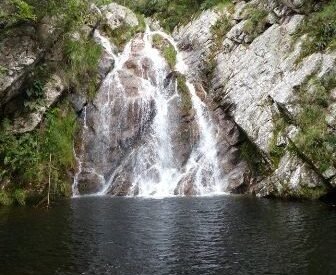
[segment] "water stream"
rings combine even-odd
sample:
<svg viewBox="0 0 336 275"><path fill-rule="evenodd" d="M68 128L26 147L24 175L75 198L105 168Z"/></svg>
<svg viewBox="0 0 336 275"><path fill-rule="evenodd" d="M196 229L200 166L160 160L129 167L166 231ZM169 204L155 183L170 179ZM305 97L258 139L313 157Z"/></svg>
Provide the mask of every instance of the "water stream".
<svg viewBox="0 0 336 275"><path fill-rule="evenodd" d="M198 96L194 84L188 79L188 67L185 63L175 41L166 33L159 31L151 31L148 26L141 38L136 37L126 45L122 53L116 56L108 39L96 31L95 38L109 54L113 55L115 62L114 68L106 77L94 102L99 123L94 131L99 133L99 138L103 141L96 145L96 152L99 156L100 165L85 160L86 148L82 146L77 154L78 170L75 177L73 191L75 196L80 194L78 187L80 175L85 172L97 175L100 182L100 189L90 194L99 195L112 194L117 190L125 190L123 195L161 198L177 195L184 195L188 192L192 195L205 195L223 193L225 189L225 179L220 177L217 155L215 127L212 122L210 113L206 105ZM173 134L180 122L176 118L176 113L180 112L181 104L181 92L178 87L176 79L171 79L167 84L167 75L171 72L166 61L158 49L153 46L153 35L160 36L171 44L176 52L176 61L175 72L185 76L190 99L194 113L194 120L198 133L198 139L193 145L187 161L182 164L178 160L176 146ZM125 146L123 153L125 157L116 165L112 165L110 144L116 142L125 143L125 130L130 137L126 141L132 145ZM84 144L89 134L87 125L91 112L85 108L83 117L84 123L82 138ZM137 126L129 129L133 122Z"/></svg>

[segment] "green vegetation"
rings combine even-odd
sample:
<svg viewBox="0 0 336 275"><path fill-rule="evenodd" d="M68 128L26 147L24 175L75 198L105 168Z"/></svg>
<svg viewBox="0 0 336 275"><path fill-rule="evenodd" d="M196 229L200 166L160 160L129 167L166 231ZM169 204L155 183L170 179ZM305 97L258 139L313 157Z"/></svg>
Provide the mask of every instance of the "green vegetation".
<svg viewBox="0 0 336 275"><path fill-rule="evenodd" d="M176 56L177 54L174 47L167 41L162 37L159 35L154 35L152 39L153 39L153 46L159 50L162 54L165 59L172 70L173 70L176 64Z"/></svg>
<svg viewBox="0 0 336 275"><path fill-rule="evenodd" d="M336 78L334 73L322 79L319 79L313 76L297 90L297 104L300 106L301 110L296 119L297 124L301 130L293 141L297 149L310 159L322 172L329 168L332 165L336 166L335 158L336 152L336 136L328 126L326 122L326 110L328 106L329 91L336 87Z"/></svg>
<svg viewBox="0 0 336 275"><path fill-rule="evenodd" d="M277 168L279 164L282 157L284 156L285 152L285 145L279 145L277 144L278 138L282 136L285 129L288 124L287 123L285 118L280 114L277 114L273 119L274 123L274 127L273 134L270 144L270 148L269 149L272 163L275 169Z"/></svg>
<svg viewBox="0 0 336 275"><path fill-rule="evenodd" d="M253 7L248 7L245 11L247 18L246 22L244 24L244 29L243 27L244 32L250 35L254 38L265 30L265 27L267 22L267 18L268 12L265 10L259 8Z"/></svg>
<svg viewBox="0 0 336 275"><path fill-rule="evenodd" d="M69 191L68 176L65 172L74 167L75 163L73 153L73 140L76 129L76 116L72 110L66 103L61 106L54 108L47 113L45 121L34 132L16 135L6 130L7 126L9 122L7 120L2 126L0 134L0 171L1 169L0 181L5 182L12 182L16 185L11 185L9 189L0 193L0 203L7 205L16 202L21 205L25 204L27 193L22 189L31 190L26 192L44 193L48 182L49 170L49 165L51 165L51 177L53 188L52 196L59 196L66 195ZM52 160L50 162L50 155Z"/></svg>
<svg viewBox="0 0 336 275"><path fill-rule="evenodd" d="M302 35L307 34L307 36L302 45L302 51L299 60L300 61L305 57L315 52L322 51L322 52L328 49L336 49L336 0L329 0L319 11L313 12L307 16L307 18L299 29L296 35L297 37L301 37Z"/></svg>
<svg viewBox="0 0 336 275"><path fill-rule="evenodd" d="M85 16L87 15L89 7L89 1L75 0L60 0L56 1L50 0L43 1L37 0L5 0L0 5L1 10L0 15L0 25L3 28L10 28L14 26L26 23L36 23L46 16L53 17L59 28L65 29L69 31L79 24L85 21Z"/></svg>
<svg viewBox="0 0 336 275"><path fill-rule="evenodd" d="M216 61L216 57L221 49L222 48L222 44L225 37L225 36L231 28L232 26L231 20L225 15L222 16L222 17L218 19L216 23L211 27L211 31L213 39L214 39L213 43L211 47L210 55L207 58L204 63L204 67L202 71L205 79L205 85L207 86L210 82L211 80L217 64Z"/></svg>
<svg viewBox="0 0 336 275"><path fill-rule="evenodd" d="M192 109L192 104L190 95L189 90L186 84L186 78L184 75L178 74L177 77L177 85L181 101L182 106L181 107L183 111L187 113L188 112Z"/></svg>
<svg viewBox="0 0 336 275"><path fill-rule="evenodd" d="M171 45L169 45L165 47L163 51L163 55L171 69L173 69L175 67L176 63L176 52L173 46Z"/></svg>
<svg viewBox="0 0 336 275"><path fill-rule="evenodd" d="M13 204L14 203L14 199L12 197L8 192L1 190L0 193L0 207L1 205L5 206L9 206Z"/></svg>
<svg viewBox="0 0 336 275"><path fill-rule="evenodd" d="M222 17L218 19L216 23L211 27L211 32L215 41L215 45L216 49L219 49L223 40L225 36L231 28L232 26L231 20L225 15L222 16Z"/></svg>
<svg viewBox="0 0 336 275"><path fill-rule="evenodd" d="M124 24L117 28L113 30L106 24L103 25L103 29L105 33L107 33L110 38L115 45L120 49L124 47L127 42L137 33L139 32L143 32L145 30L145 26L144 19L142 16L138 16L139 21L139 25L134 27Z"/></svg>
<svg viewBox="0 0 336 275"><path fill-rule="evenodd" d="M245 160L249 167L253 177L263 176L267 174L269 169L268 165L265 160L259 148L246 137L245 136L245 140L240 147L240 157L244 160Z"/></svg>
<svg viewBox="0 0 336 275"><path fill-rule="evenodd" d="M193 17L200 13L203 10L208 9L227 4L232 1L228 0L186 0L182 1L178 0L142 0L138 1L128 0L118 0L114 2L116 2L122 5L126 5L133 10L141 14L143 14L147 17L151 17L160 21L162 27L167 31L172 32L176 26L184 25L191 21Z"/></svg>
<svg viewBox="0 0 336 275"><path fill-rule="evenodd" d="M83 86L87 88L87 94L91 100L94 96L97 89L98 79L98 64L102 51L101 47L97 44L90 38L81 37L79 40L69 38L65 41L64 48L65 55L68 66L65 69L65 79L72 88L79 90L79 88Z"/></svg>

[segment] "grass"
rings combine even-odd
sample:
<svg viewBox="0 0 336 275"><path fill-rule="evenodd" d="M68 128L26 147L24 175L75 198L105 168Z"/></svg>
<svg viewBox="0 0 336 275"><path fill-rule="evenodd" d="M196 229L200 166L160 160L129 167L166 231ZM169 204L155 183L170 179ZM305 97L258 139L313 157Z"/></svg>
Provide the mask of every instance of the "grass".
<svg viewBox="0 0 336 275"><path fill-rule="evenodd" d="M228 33L232 26L231 20L226 15L222 15L217 21L211 28L211 32L214 40L214 50L218 51L221 47L221 46L226 34Z"/></svg>
<svg viewBox="0 0 336 275"><path fill-rule="evenodd" d="M248 7L245 11L245 13L247 17L247 19L244 24L243 31L248 34L254 38L265 30L265 27L267 22L267 18L268 12L265 10L258 8L252 7Z"/></svg>
<svg viewBox="0 0 336 275"><path fill-rule="evenodd" d="M330 90L336 87L336 82L335 73L320 79L312 77L303 84L297 92L297 98L296 103L300 106L301 110L296 118L296 124L300 127L300 131L293 142L300 152L301 152L306 156L323 172L331 166L336 166L335 155L336 157L336 136L327 125L326 120L326 115Z"/></svg>
<svg viewBox="0 0 336 275"><path fill-rule="evenodd" d="M315 52L323 52L329 49L332 50L336 49L336 0L329 0L322 7L319 11L313 12L307 15L307 17L296 33L296 38L300 37L306 34L307 36L305 40L303 41L301 54L297 62L299 62L305 57Z"/></svg>
<svg viewBox="0 0 336 275"><path fill-rule="evenodd" d="M76 40L68 38L65 42L64 47L64 53L66 58L67 66L64 71L65 71L65 77L64 77L70 86L75 89L80 90L81 87L86 87L87 95L92 99L96 93L91 93L97 89L98 79L98 65L100 57L102 53L101 47L90 38L83 38Z"/></svg>

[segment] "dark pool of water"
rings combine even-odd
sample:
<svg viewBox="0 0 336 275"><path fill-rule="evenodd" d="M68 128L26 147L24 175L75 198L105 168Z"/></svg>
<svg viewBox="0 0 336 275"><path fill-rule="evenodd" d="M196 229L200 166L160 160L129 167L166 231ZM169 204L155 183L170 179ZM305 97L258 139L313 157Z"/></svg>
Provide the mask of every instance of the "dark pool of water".
<svg viewBox="0 0 336 275"><path fill-rule="evenodd" d="M287 202L231 196L206 198L174 198L159 200L115 198L89 198L75 199L59 203L49 210L24 208L8 209L0 209L0 274L336 274L336 211L321 203L307 203Z"/></svg>

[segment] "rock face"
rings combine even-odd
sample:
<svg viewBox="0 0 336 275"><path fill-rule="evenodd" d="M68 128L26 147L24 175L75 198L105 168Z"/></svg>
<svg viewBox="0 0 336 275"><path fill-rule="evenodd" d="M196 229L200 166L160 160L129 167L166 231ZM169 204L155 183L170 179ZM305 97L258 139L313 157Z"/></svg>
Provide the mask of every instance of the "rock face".
<svg viewBox="0 0 336 275"><path fill-rule="evenodd" d="M65 88L61 78L58 75L54 74L47 82L44 87L44 94L42 99L41 97L41 103L37 106L35 111L31 112L25 113L18 117L13 120L13 124L10 127L10 131L17 133L22 133L29 132L35 129L42 120L43 116L50 106L56 102L61 95Z"/></svg>
<svg viewBox="0 0 336 275"><path fill-rule="evenodd" d="M101 10L103 15L106 20L107 23L111 30L117 29L125 24L130 26L133 27L138 25L139 23L137 17L132 11L125 7L117 4L115 3L111 3L111 4L104 6Z"/></svg>
<svg viewBox="0 0 336 275"><path fill-rule="evenodd" d="M197 129L194 122L194 114L189 107L181 108L185 103L176 93L175 87L176 79L171 78L168 84L165 79L169 72L169 66L159 55L158 50L149 50L143 35L137 35L125 48L122 54L118 56L114 68L105 79L94 101L86 106L82 114L83 128L76 147L76 152L81 164L75 180L76 192L82 194L102 192L120 196L127 195L136 195L140 192L144 192L141 182L148 182L153 181L153 185L162 181L161 169L160 165L167 165L165 169L182 169L186 163L197 140ZM94 180L98 174L100 178L99 182ZM169 159L174 156L173 163ZM161 155L164 152L171 155Z"/></svg>
<svg viewBox="0 0 336 275"><path fill-rule="evenodd" d="M247 5L244 1L239 1L229 16L227 10L217 11L217 16L204 20L205 13L188 25L176 31L175 36L179 41L179 45L190 45L182 49L185 59L194 75L205 67L207 60L212 54L213 44L209 43L213 26L223 18L223 13L231 23L231 27L221 39L221 45L214 59L216 66L211 78L213 104L233 126L231 133L238 137L240 132L246 134L249 141L255 145L261 157L268 167L265 174L250 178L250 184L243 183L239 184L239 180L233 182L231 190L244 190L261 196L298 197L318 197L330 190L331 181L309 160L295 155L289 150L290 144L301 130L294 125L287 126L286 133L283 140L278 145L285 150L278 163L274 165L271 153L273 141L275 137L277 117L285 112L288 117L296 117L302 109L293 99L297 98L297 88L302 86L312 76L322 79L335 71L335 53L315 53L299 61L301 50L302 39L294 39L294 33L306 17L298 13L314 8L309 1L263 1L253 1ZM247 37L246 28L247 19L244 15L244 10L252 4L268 12L263 30L252 37ZM333 102L331 98L327 118L328 123L333 124ZM238 171L237 175L250 175L246 166L242 166ZM202 25L201 32L208 32L206 43L203 35L198 36L201 21ZM244 142L236 142L232 148L239 149ZM328 172L334 169L331 162ZM200 49L199 44L207 45Z"/></svg>
<svg viewBox="0 0 336 275"><path fill-rule="evenodd" d="M73 35L72 39L78 39L81 33L93 40L103 48L96 72L98 92L92 100L86 94L87 86L73 88L68 86L61 72L55 71L47 77L42 95L34 108L26 108L27 83L33 79L38 66L56 62L61 58L56 40L58 36L50 18L45 18L36 26L22 26L0 41L0 116L12 119L10 129L15 135L32 131L39 125L48 109L66 96L78 114L81 125L76 141L75 148L78 165L74 188L76 194L106 193L119 196L144 194L151 195L160 189L154 185L159 182L168 193L178 195L196 195L210 187L206 179L220 179L225 187L221 191L291 198L318 198L336 187L335 145L320 143L330 157L323 164L297 145L306 129L300 123L304 109L300 101L308 95L321 92L325 117L319 122L326 125L322 133L334 138L336 123L336 94L335 85L324 95L326 88L322 85L331 76L336 76L336 53L330 50L302 56L304 36L299 38L296 31L306 19L306 14L317 9L320 4L315 1L294 0L232 1L231 5L202 12L198 17L185 26L176 28L172 35L188 70L182 75L162 58L164 49L159 47L161 54L149 45L147 34L139 33L134 35L124 49L118 49L111 41L121 46L117 37L108 37L112 33L116 35L131 30L125 37L132 33L140 23L135 13L120 5L112 3L101 8L92 7L92 12L98 20L87 25ZM210 162L204 151L213 149L202 144L203 133L207 131L216 148ZM200 115L206 118L209 127L202 129ZM196 104L188 84L195 90ZM173 190L168 183L173 181L177 183ZM253 12L258 17L257 21L250 19ZM163 46L170 46L167 38ZM321 89L316 88L316 83L320 83ZM199 169L203 165L207 168Z"/></svg>
<svg viewBox="0 0 336 275"><path fill-rule="evenodd" d="M18 95L20 86L24 80L25 75L29 72L41 56L43 50L34 36L36 37L36 31L31 27L27 27L17 31L15 35L7 37L0 42L0 106L3 106L14 97Z"/></svg>

